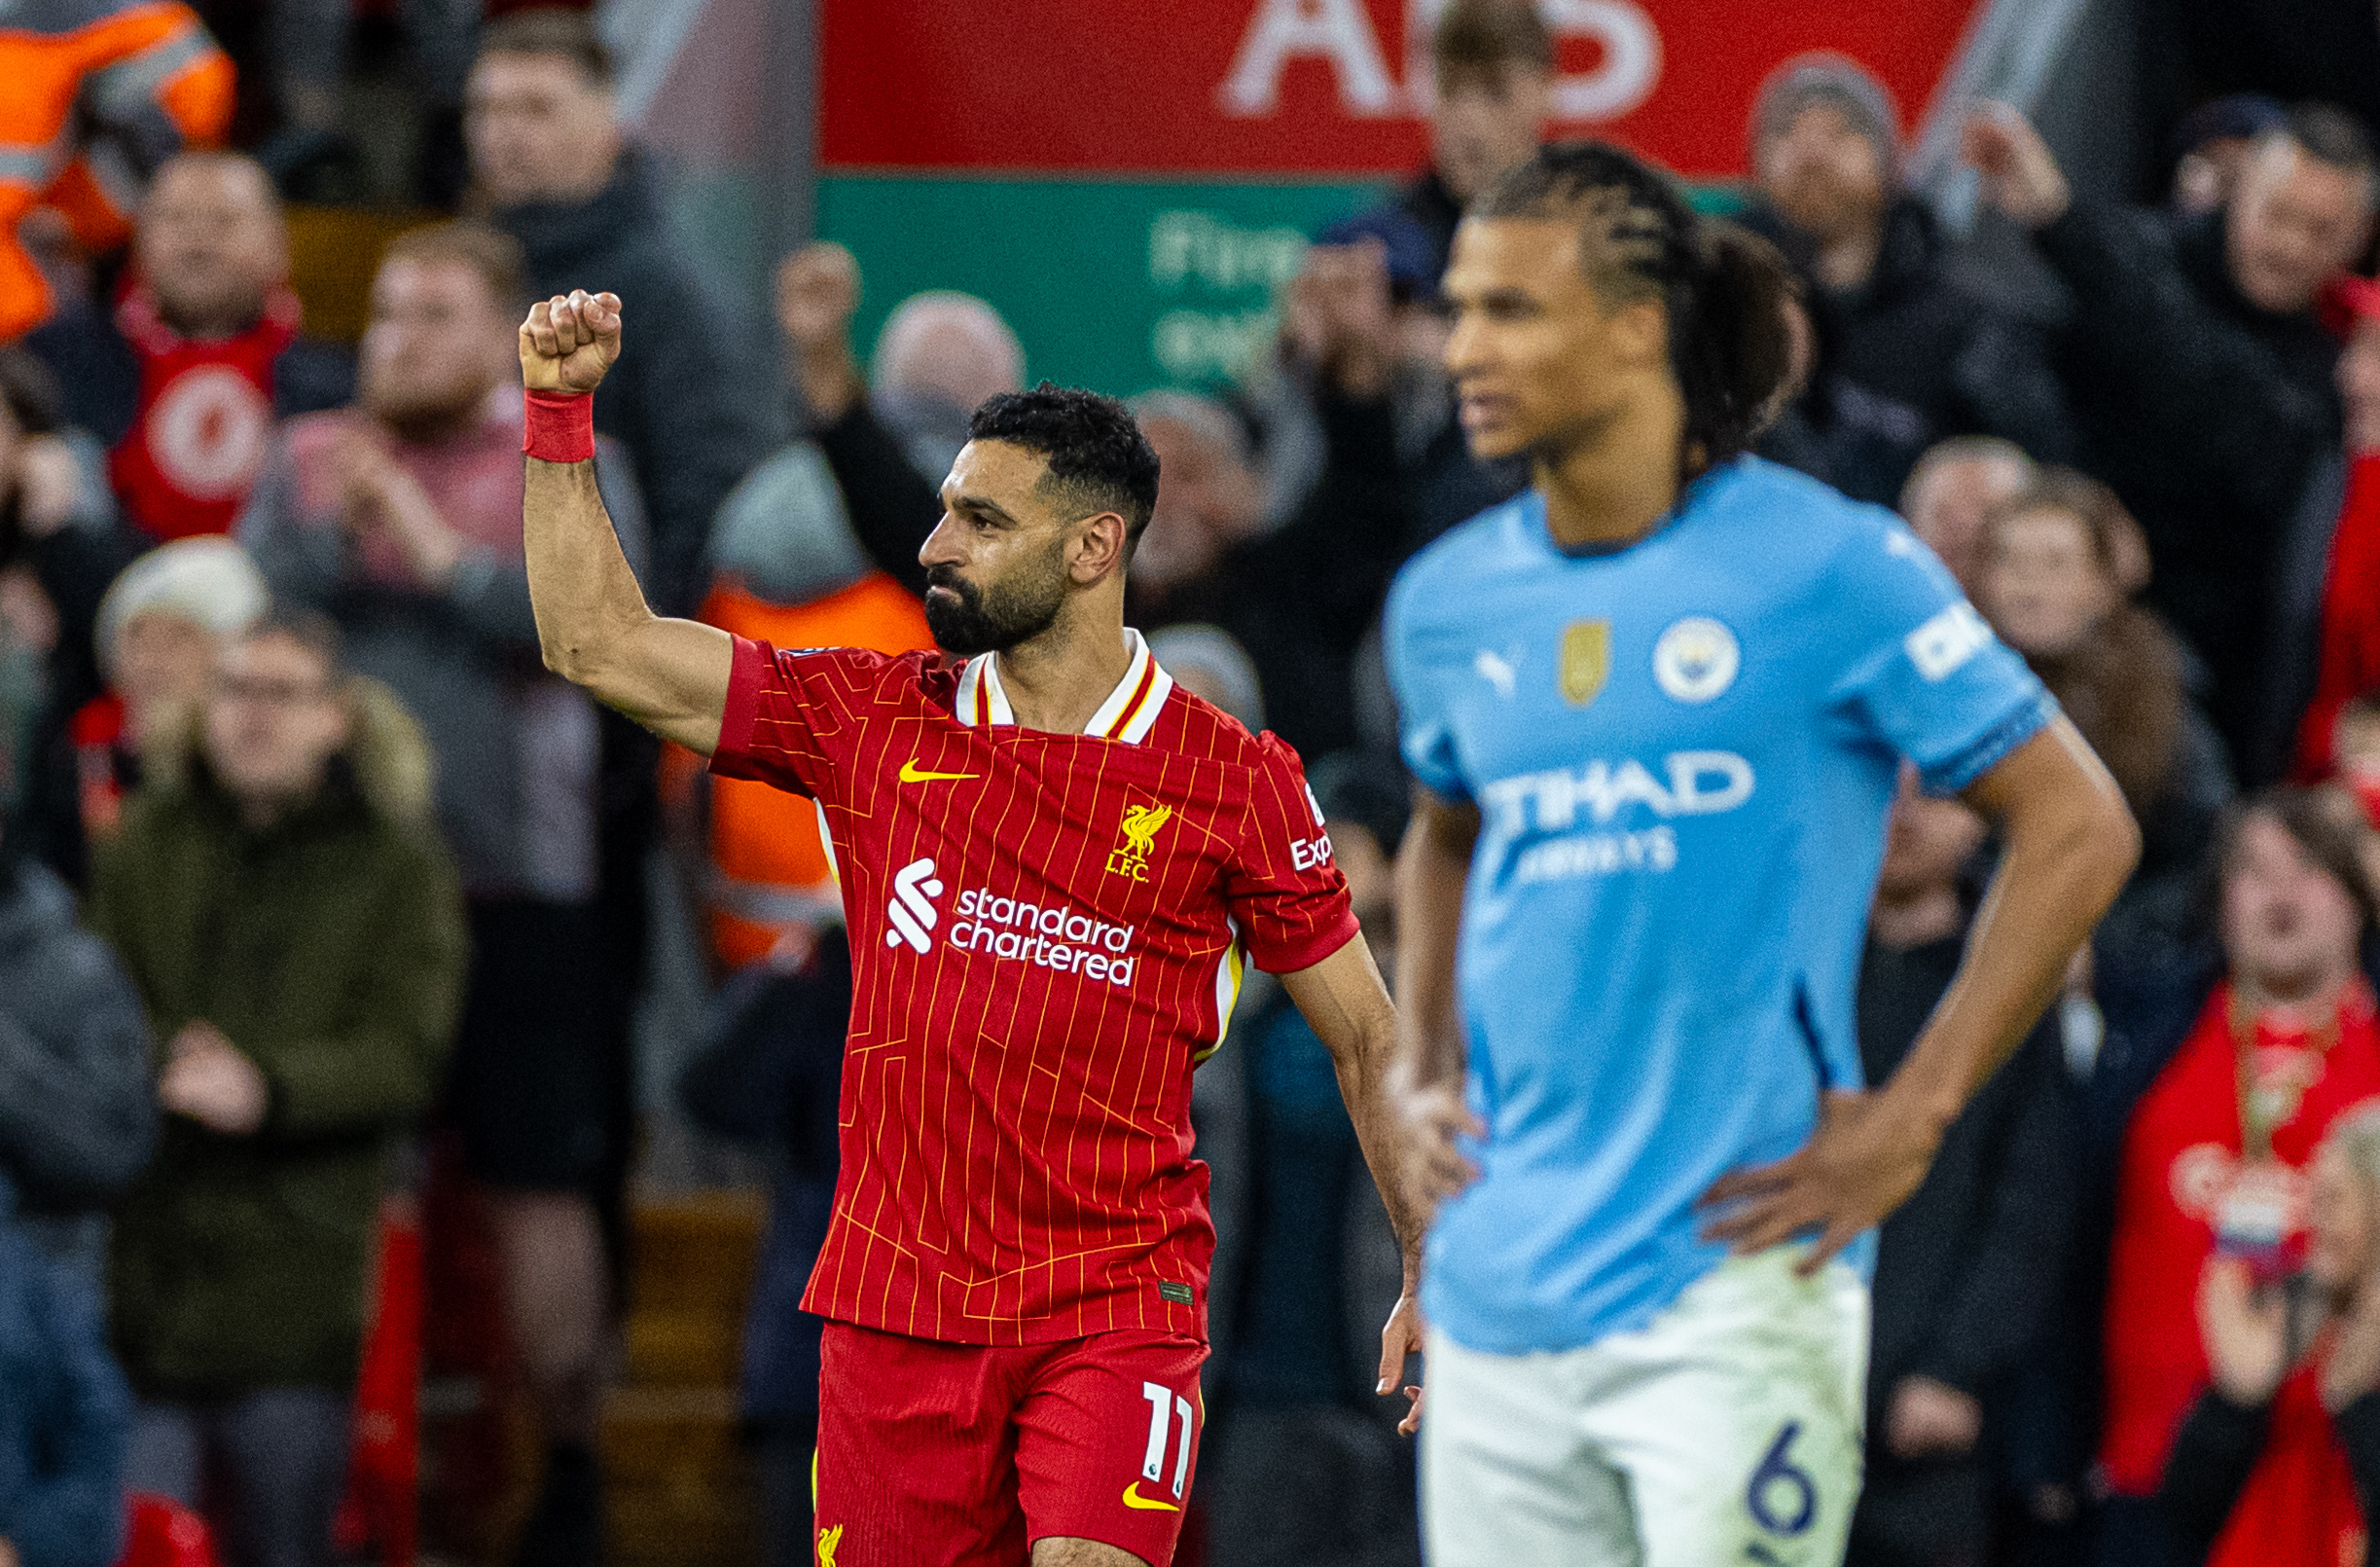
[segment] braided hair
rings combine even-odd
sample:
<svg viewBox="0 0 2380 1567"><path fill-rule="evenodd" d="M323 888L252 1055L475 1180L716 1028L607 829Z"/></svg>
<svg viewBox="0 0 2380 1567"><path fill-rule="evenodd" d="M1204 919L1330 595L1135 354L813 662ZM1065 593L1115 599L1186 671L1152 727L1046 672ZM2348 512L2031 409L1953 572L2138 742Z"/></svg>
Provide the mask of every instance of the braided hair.
<svg viewBox="0 0 2380 1567"><path fill-rule="evenodd" d="M1775 418L1794 388L1792 337L1787 312L1798 294L1786 263L1770 244L1736 225L1701 216L1688 204L1670 176L1624 151L1601 141L1549 143L1480 195L1467 215L1485 219L1575 220L1581 228L1581 263L1596 293L1616 306L1658 297L1667 309L1670 361L1686 408L1681 465L1689 476L1744 453Z"/></svg>

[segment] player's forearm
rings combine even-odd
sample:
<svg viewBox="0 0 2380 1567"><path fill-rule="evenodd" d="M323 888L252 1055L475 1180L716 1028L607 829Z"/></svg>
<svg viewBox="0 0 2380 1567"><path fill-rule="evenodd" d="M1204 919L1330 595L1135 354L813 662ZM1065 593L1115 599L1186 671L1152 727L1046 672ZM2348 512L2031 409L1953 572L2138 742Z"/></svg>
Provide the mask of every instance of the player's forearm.
<svg viewBox="0 0 2380 1567"><path fill-rule="evenodd" d="M1418 1088L1459 1082L1465 1072L1465 1054L1457 1007L1456 955L1470 856L1478 826L1476 812L1421 794L1396 865L1398 1023L1400 1034L1398 1065L1407 1082Z"/></svg>
<svg viewBox="0 0 2380 1567"><path fill-rule="evenodd" d="M529 587L545 666L659 734L706 754L716 747L733 656L731 638L714 627L658 617L648 607L603 504L592 461L563 463L528 458L524 504L524 537Z"/></svg>
<svg viewBox="0 0 2380 1567"><path fill-rule="evenodd" d="M1385 1018L1380 1028L1368 1034L1360 1047L1336 1062L1338 1081L1366 1164L1382 1199L1406 1266L1409 1279L1418 1275L1426 1221L1411 1201L1399 1173L1395 1120L1389 1086L1396 1048L1394 1020Z"/></svg>
<svg viewBox="0 0 2380 1567"><path fill-rule="evenodd" d="M1411 1274L1417 1271L1425 1223L1409 1199L1400 1181L1394 1108L1390 1084L1398 1045L1395 1011L1366 943L1359 934L1331 957L1306 970L1282 976L1291 999L1330 1053L1341 1093L1368 1167L1381 1195Z"/></svg>
<svg viewBox="0 0 2380 1567"><path fill-rule="evenodd" d="M1336 1064L1340 1087L1367 1165L1399 1244L1409 1287L1418 1280L1427 1218L1416 1205L1403 1178L1392 1086L1399 1047L1397 1022L1393 1011L1385 1011L1364 1030L1358 1047L1341 1057Z"/></svg>
<svg viewBox="0 0 2380 1567"><path fill-rule="evenodd" d="M556 673L591 689L639 624L654 619L618 541L596 483L594 462L547 462L533 457L527 459L523 518L527 575L545 664Z"/></svg>
<svg viewBox="0 0 2380 1567"><path fill-rule="evenodd" d="M2071 960L2124 884L2138 858L2140 834L2110 779L2063 718L2013 755L1969 796L1999 820L2007 847L1972 929L1960 972L1911 1054L1887 1090L1942 1129L2010 1055L2057 995Z"/></svg>

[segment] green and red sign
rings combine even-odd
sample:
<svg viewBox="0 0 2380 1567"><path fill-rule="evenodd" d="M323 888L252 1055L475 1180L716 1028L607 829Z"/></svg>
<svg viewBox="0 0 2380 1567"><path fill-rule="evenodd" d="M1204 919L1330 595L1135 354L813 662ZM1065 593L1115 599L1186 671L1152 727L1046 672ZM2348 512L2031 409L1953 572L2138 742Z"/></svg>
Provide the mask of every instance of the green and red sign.
<svg viewBox="0 0 2380 1567"><path fill-rule="evenodd" d="M1363 205L1427 162L1427 36L1444 0L1187 0L1165 6L1100 0L1003 0L990 7L937 0L822 0L820 233L852 245L869 276L869 328L915 288L952 287L982 295L1007 313L1026 343L1033 373L1119 391L1212 379L1263 334L1273 289L1296 265L1299 235ZM1557 130L1617 139L1700 182L1740 175L1751 104L1765 76L1794 55L1828 49L1857 59L1887 84L1912 129L1953 60L1977 0L1539 0L1561 49Z"/></svg>

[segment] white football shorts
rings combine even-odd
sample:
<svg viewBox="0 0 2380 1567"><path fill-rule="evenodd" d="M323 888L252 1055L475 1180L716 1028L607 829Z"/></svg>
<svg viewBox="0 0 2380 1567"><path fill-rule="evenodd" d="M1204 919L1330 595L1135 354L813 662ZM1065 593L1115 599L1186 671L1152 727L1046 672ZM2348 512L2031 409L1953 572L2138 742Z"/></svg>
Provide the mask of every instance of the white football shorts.
<svg viewBox="0 0 2380 1567"><path fill-rule="evenodd" d="M1433 1330L1427 1341L1421 1457L1424 1535L1430 1567L1840 1567L1860 1481L1869 1293L1854 1269L1836 1259L1807 1280L1792 1271L1807 1250L1797 1244L1725 1262L1696 1282L1647 1326L1573 1350L1503 1356L1469 1351Z"/></svg>

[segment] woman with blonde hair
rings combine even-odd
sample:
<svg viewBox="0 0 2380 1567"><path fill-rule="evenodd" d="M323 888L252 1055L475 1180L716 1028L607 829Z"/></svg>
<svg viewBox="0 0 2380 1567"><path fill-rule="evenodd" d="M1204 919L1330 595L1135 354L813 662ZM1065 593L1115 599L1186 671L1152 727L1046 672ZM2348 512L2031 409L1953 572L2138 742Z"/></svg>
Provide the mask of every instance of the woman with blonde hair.
<svg viewBox="0 0 2380 1567"><path fill-rule="evenodd" d="M2312 1164L2308 1188L2311 1229L2301 1269L2284 1280L2263 1273L2246 1257L2219 1253L2205 1264L2197 1308L2214 1382L2182 1423L2165 1472L2159 1500L2182 1546L2214 1567L2327 1567L2365 1560L2364 1498L2380 1494L2380 1104L2370 1104L2336 1122Z"/></svg>

